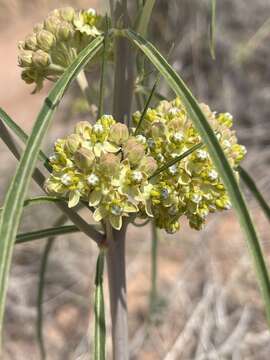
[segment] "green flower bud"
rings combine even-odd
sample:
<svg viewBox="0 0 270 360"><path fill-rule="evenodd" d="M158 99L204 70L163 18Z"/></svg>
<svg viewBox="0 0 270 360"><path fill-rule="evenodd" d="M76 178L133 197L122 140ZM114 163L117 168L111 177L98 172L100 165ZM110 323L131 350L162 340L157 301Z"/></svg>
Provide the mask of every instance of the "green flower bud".
<svg viewBox="0 0 270 360"><path fill-rule="evenodd" d="M102 153L100 159L100 168L103 173L104 171L104 175L114 176L119 172L120 166L120 159L115 155L111 153Z"/></svg>
<svg viewBox="0 0 270 360"><path fill-rule="evenodd" d="M18 62L19 66L23 67L27 67L31 66L32 62L32 60L33 52L30 50L21 50L18 57Z"/></svg>
<svg viewBox="0 0 270 360"><path fill-rule="evenodd" d="M61 21L58 16L53 15L51 15L47 17L44 22L44 26L46 30L53 34L56 34L57 30L58 27L61 22Z"/></svg>
<svg viewBox="0 0 270 360"><path fill-rule="evenodd" d="M151 133L153 138L155 139L160 137L164 137L165 133L165 125L161 122L157 122L153 123L153 124L151 128Z"/></svg>
<svg viewBox="0 0 270 360"><path fill-rule="evenodd" d="M69 39L69 38L73 33L74 32L73 28L71 24L65 21L64 21L60 23L57 28L57 38L60 40L64 40L64 41Z"/></svg>
<svg viewBox="0 0 270 360"><path fill-rule="evenodd" d="M124 145L123 149L124 153L124 157L128 159L131 165L135 165L138 164L144 155L145 153L144 147L138 140L134 138L130 138Z"/></svg>
<svg viewBox="0 0 270 360"><path fill-rule="evenodd" d="M115 123L117 124L113 124L110 129L108 140L116 144L116 145L120 145L127 141L129 136L129 132L127 127L125 124L119 123Z"/></svg>
<svg viewBox="0 0 270 360"><path fill-rule="evenodd" d="M25 39L25 48L29 50L36 50L37 48L37 39L36 34L32 34L28 35Z"/></svg>
<svg viewBox="0 0 270 360"><path fill-rule="evenodd" d="M75 134L71 134L71 135L67 137L65 144L65 148L68 152L72 154L76 152L78 149L81 143L81 139L79 135Z"/></svg>
<svg viewBox="0 0 270 360"><path fill-rule="evenodd" d="M87 170L91 168L93 164L95 159L95 155L94 154L90 149L83 147L82 147L74 153L74 161L77 166L82 170Z"/></svg>
<svg viewBox="0 0 270 360"><path fill-rule="evenodd" d="M149 156L145 157L144 156L140 164L140 170L144 172L147 176L150 176L157 170L158 166L156 161L153 157Z"/></svg>
<svg viewBox="0 0 270 360"><path fill-rule="evenodd" d="M37 51L33 53L33 64L37 67L41 68L46 67L50 64L50 58L49 54L42 50L37 50Z"/></svg>
<svg viewBox="0 0 270 360"><path fill-rule="evenodd" d="M54 45L56 40L54 35L50 32L46 30L41 30L41 31L37 33L37 41L40 48L45 51L49 51L53 45Z"/></svg>
<svg viewBox="0 0 270 360"><path fill-rule="evenodd" d="M66 21L68 22L72 22L75 14L75 10L71 7L64 7L59 10L61 18Z"/></svg>
<svg viewBox="0 0 270 360"><path fill-rule="evenodd" d="M80 135L81 136L85 139L90 139L90 136L92 131L92 127L90 123L86 121L81 121L77 123L74 130L76 134Z"/></svg>

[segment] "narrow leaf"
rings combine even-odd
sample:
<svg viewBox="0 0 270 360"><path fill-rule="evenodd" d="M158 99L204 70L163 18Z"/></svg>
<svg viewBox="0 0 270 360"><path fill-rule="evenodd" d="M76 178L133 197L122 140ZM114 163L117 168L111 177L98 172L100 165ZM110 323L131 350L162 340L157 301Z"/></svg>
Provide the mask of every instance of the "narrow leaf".
<svg viewBox="0 0 270 360"><path fill-rule="evenodd" d="M56 237L52 236L48 238L43 251L39 273L38 293L37 296L37 323L36 321L37 336L40 352L41 360L46 360L46 351L43 332L43 299L44 295L45 281L49 256L51 252ZM65 215L61 215L55 223L55 227L58 227L64 224L67 218Z"/></svg>
<svg viewBox="0 0 270 360"><path fill-rule="evenodd" d="M156 1L154 0L146 0L146 1L143 8L139 18L138 25L136 28L137 32L143 36L146 36L148 27L153 9L154 6Z"/></svg>
<svg viewBox="0 0 270 360"><path fill-rule="evenodd" d="M24 144L26 143L28 139L28 135L24 132L20 126L16 124L6 112L1 108L0 109L0 117L2 120L10 130L12 130L15 134ZM47 156L41 151L40 150L39 156L40 160L44 162L47 162L48 160Z"/></svg>
<svg viewBox="0 0 270 360"><path fill-rule="evenodd" d="M258 281L262 292L266 307L266 311L269 327L270 325L270 285L268 272L257 234L243 196L240 190L239 186L232 169L225 155L213 130L207 120L198 103L184 82L168 63L165 59L152 44L131 30L125 30L125 34L149 59L152 63L161 73L170 87L181 100L185 106L190 117L198 131L222 180L227 190L234 208L237 214L240 223L246 236L248 246L253 259Z"/></svg>
<svg viewBox="0 0 270 360"><path fill-rule="evenodd" d="M80 230L74 225L64 225L66 226L53 227L35 231L19 234L16 237L16 244L19 244L35 240L37 240L51 236L58 236L73 233L80 232Z"/></svg>
<svg viewBox="0 0 270 360"><path fill-rule="evenodd" d="M26 207L30 205L42 204L45 203L58 202L64 200L66 199L63 199L52 196L38 196L36 197L30 198L25 200L23 206L24 207ZM0 208L0 213L3 209L4 208Z"/></svg>
<svg viewBox="0 0 270 360"><path fill-rule="evenodd" d="M52 116L70 83L88 62L100 49L102 45L103 37L99 36L89 44L86 48L82 50L80 54L54 86L49 95L45 100L44 104L39 114L30 136L24 153L21 158L20 162L15 175L9 187L5 200L4 208L1 214L0 223L0 315L0 338L2 338L2 332L3 320L8 280L8 276L11 262L13 245L14 245L19 224L22 212L24 199L33 173L40 149L41 143L48 130ZM1 344L0 346L0 354L1 352Z"/></svg>
<svg viewBox="0 0 270 360"><path fill-rule="evenodd" d="M105 250L101 249L97 260L95 284L96 288L95 293L95 338L94 345L95 343L94 354L94 360L105 360L106 356L106 351L105 347L106 335L105 311L104 303L103 286L104 259L105 255Z"/></svg>
<svg viewBox="0 0 270 360"><path fill-rule="evenodd" d="M242 180L249 189L254 196L257 201L264 212L269 221L270 219L270 208L268 204L261 193L256 185L255 181L252 178L247 171L240 166L236 169L239 173Z"/></svg>
<svg viewBox="0 0 270 360"><path fill-rule="evenodd" d="M216 17L216 0L211 0L211 18L209 30L209 44L211 56L214 61L215 59L215 35Z"/></svg>

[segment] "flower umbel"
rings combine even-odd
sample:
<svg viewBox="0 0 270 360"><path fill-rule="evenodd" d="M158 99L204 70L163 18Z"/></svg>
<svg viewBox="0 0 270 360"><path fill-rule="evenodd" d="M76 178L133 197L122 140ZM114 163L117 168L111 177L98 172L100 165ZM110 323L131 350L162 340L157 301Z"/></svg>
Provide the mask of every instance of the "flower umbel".
<svg viewBox="0 0 270 360"><path fill-rule="evenodd" d="M42 88L45 79L55 81L60 77L65 70L75 59L81 50L87 46L94 38L102 33L104 26L104 18L96 14L95 9L90 9L81 11L77 11L70 7L56 9L51 12L42 23L35 26L33 33L28 35L25 39L19 43L19 53L18 60L19 66L23 68L21 76L24 81L29 84L36 83L35 92Z"/></svg>
<svg viewBox="0 0 270 360"><path fill-rule="evenodd" d="M197 144L201 143L201 139L188 116L186 110L178 98L170 102L164 100L154 109L149 109L140 129L142 133L136 136L133 128L130 132L126 125L118 123L109 115L104 115L93 125L85 121L78 123L73 133L66 138L57 140L54 153L50 159L53 171L46 183L46 190L50 193L57 194L63 197L68 197L70 207L77 205L80 200L87 202L94 210L94 218L97 222L107 218L115 229L121 229L122 217L127 217L131 214L141 217L154 217L156 224L171 234L180 228L179 218L186 216L192 228L201 229L208 214L215 211L229 209L231 205L226 191L205 147L202 146L188 156L161 171L156 171ZM232 167L236 167L245 155L245 148L237 143L237 139L232 128L232 116L228 113L220 114L212 113L208 106L202 104L201 106L215 132ZM135 124L140 118L140 113L136 112L133 116Z"/></svg>

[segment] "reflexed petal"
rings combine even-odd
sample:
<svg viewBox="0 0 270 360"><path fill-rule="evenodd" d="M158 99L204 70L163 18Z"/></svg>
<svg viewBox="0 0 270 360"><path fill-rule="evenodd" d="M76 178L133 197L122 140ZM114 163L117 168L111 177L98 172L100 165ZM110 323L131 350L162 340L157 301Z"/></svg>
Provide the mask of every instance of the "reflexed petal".
<svg viewBox="0 0 270 360"><path fill-rule="evenodd" d="M103 145L99 142L95 144L94 147L94 154L98 157L100 157L101 153L103 149Z"/></svg>
<svg viewBox="0 0 270 360"><path fill-rule="evenodd" d="M109 142L105 141L107 142L104 142L103 147L104 150L111 153L115 153L119 151L121 148L118 146L114 145Z"/></svg>
<svg viewBox="0 0 270 360"><path fill-rule="evenodd" d="M68 206L70 208L74 207L79 203L80 197L80 193L77 191L72 191L69 193L69 197Z"/></svg>
<svg viewBox="0 0 270 360"><path fill-rule="evenodd" d="M149 200L148 199L145 203L145 209L146 213L149 217L153 217L152 207L151 205L151 201Z"/></svg>
<svg viewBox="0 0 270 360"><path fill-rule="evenodd" d="M124 211L130 213L136 212L138 211L138 207L134 204L133 205L130 201L129 203L126 203L123 207Z"/></svg>
<svg viewBox="0 0 270 360"><path fill-rule="evenodd" d="M113 228L117 230L120 230L122 226L122 218L121 216L117 216L110 214L109 219L110 222Z"/></svg>
<svg viewBox="0 0 270 360"><path fill-rule="evenodd" d="M102 197L102 193L99 189L99 191L95 191L95 190L91 192L89 198L89 205L92 206L97 206L99 203Z"/></svg>
<svg viewBox="0 0 270 360"><path fill-rule="evenodd" d="M93 217L96 222L98 222L102 220L105 216L104 212L99 208L97 208L93 214Z"/></svg>

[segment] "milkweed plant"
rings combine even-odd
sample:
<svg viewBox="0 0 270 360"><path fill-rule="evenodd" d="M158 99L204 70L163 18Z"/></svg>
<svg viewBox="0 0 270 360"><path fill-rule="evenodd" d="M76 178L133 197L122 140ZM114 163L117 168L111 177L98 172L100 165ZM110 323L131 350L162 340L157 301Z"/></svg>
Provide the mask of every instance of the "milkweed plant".
<svg viewBox="0 0 270 360"><path fill-rule="evenodd" d="M106 359L105 334L106 330L103 291L103 266L106 257L109 284L112 327L113 360L128 359L128 335L126 299L125 258L126 229L129 224L144 224L151 222L154 228L164 229L168 233L181 233L181 222L184 217L188 220L190 227L200 231L204 226L209 214L234 208L245 233L259 283L265 303L268 321L270 312L270 290L268 273L257 235L239 186L240 164L246 153L245 147L239 144L233 126L233 116L229 113L218 113L203 103L198 103L181 78L152 44L146 40L147 28L155 1L138 2L138 13L135 23L130 22L126 1L111 1L111 17L99 15L94 9L78 10L69 7L53 10L19 45L18 63L22 70L21 77L24 82L31 85L35 94L43 87L44 81L56 82L45 100L30 137L1 109L1 137L20 162L9 188L1 213L0 268L1 295L0 328L2 333L5 302L12 251L15 244L49 236L55 236L71 232L82 231L95 241L99 249L96 273L94 359ZM48 157L40 150L41 142L45 136L54 113L72 80L76 78L83 91L91 92L91 84L87 83L85 72L95 65L101 68L97 121L74 121L74 130L57 140ZM63 219L54 227L24 234L17 234L23 207L31 204L53 201L63 213ZM150 106L157 84L146 94L136 90L136 96L141 100L132 105L132 97L141 72L138 64L144 64L148 60L175 93L175 98L164 98L154 106ZM114 88L110 96L114 99L112 111L108 114L103 111L105 68L108 61L115 69ZM39 288L38 338L42 359L46 356L42 330L42 293L46 263L43 262ZM26 199L26 193L32 176L45 192L43 196ZM25 143L25 149L21 154L8 128ZM45 177L36 165L38 159L42 160L49 174ZM78 211L82 206L89 210L89 221L82 218ZM63 225L69 219L73 225ZM48 256L49 241L45 249Z"/></svg>

